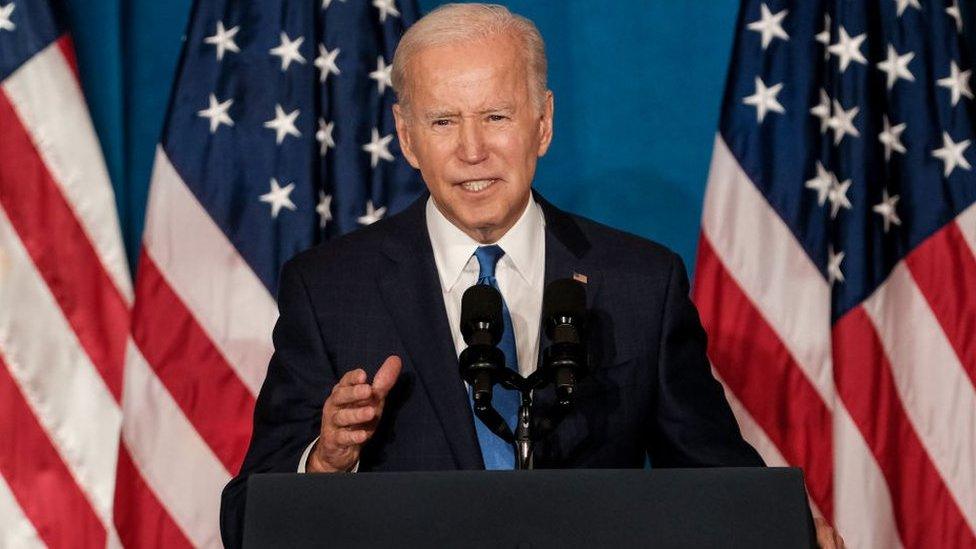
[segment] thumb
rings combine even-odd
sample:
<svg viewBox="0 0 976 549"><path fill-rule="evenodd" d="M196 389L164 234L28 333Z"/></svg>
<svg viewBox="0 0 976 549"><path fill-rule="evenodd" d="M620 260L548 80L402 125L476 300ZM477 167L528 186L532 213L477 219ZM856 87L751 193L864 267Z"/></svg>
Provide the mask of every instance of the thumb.
<svg viewBox="0 0 976 549"><path fill-rule="evenodd" d="M375 393L381 399L386 397L394 385L399 375L402 368L402 361L398 356L392 355L386 359L374 377L372 386Z"/></svg>

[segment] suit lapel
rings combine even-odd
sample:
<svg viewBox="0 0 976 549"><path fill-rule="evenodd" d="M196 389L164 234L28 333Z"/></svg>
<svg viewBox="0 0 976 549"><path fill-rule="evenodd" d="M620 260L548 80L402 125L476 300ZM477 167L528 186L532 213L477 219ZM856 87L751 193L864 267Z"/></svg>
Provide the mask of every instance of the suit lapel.
<svg viewBox="0 0 976 549"><path fill-rule="evenodd" d="M577 274L585 278L585 282L588 308L592 309L602 278L602 272L587 260L587 253L591 249L591 244L574 219L565 212L557 208L536 193L534 197L542 209L546 221L545 286L556 280L564 278L574 278Z"/></svg>
<svg viewBox="0 0 976 549"><path fill-rule="evenodd" d="M391 261L390 269L381 277L380 288L408 354L439 418L459 469L473 469L484 468L466 390L458 372L458 364L425 220L426 194L400 216L402 223L387 237L383 251Z"/></svg>

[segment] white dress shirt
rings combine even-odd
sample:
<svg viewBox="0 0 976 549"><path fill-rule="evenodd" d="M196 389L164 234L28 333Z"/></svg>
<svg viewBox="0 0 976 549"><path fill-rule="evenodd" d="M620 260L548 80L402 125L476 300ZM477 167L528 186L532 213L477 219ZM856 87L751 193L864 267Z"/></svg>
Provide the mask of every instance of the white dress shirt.
<svg viewBox="0 0 976 549"><path fill-rule="evenodd" d="M540 325L545 271L545 222L541 210L532 197L515 225L496 242L505 253L496 266L495 275L499 289L511 315L515 337L520 372L524 377L535 371L539 352ZM431 198L426 204L426 221L457 355L467 347L460 330L461 300L464 292L478 281L479 265L473 254L481 244L456 227L441 214Z"/></svg>
<svg viewBox="0 0 976 549"><path fill-rule="evenodd" d="M496 242L506 254L498 260L495 271L495 278L512 320L520 373L524 377L535 371L538 359L540 338L540 325L545 273L545 221L540 207L531 196L525 209L515 225ZM426 202L426 222L448 319L457 356L467 347L460 330L461 302L463 293L477 282L480 269L474 253L479 246L490 245L479 243L450 222L436 207L432 197ZM305 473L307 459L317 439L306 448L300 459L298 473ZM358 471L358 461L352 472Z"/></svg>

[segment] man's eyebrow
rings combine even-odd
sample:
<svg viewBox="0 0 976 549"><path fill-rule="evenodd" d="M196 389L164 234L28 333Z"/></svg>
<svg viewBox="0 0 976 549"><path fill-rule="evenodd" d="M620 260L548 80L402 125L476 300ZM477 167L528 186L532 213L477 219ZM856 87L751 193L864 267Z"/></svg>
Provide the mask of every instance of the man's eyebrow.
<svg viewBox="0 0 976 549"><path fill-rule="evenodd" d="M431 120L446 118L456 118L462 115L458 112L453 110L441 109L424 112L424 119ZM509 112L514 110L513 106L509 104L500 104L487 107L477 112L480 115L502 112Z"/></svg>
<svg viewBox="0 0 976 549"><path fill-rule="evenodd" d="M448 110L436 110L428 111L424 114L424 118L430 120L444 118L456 117L460 115L455 111Z"/></svg>
<svg viewBox="0 0 976 549"><path fill-rule="evenodd" d="M509 104L501 104L497 105L490 106L480 111L479 114L486 114L505 111L510 111L515 110L513 106Z"/></svg>

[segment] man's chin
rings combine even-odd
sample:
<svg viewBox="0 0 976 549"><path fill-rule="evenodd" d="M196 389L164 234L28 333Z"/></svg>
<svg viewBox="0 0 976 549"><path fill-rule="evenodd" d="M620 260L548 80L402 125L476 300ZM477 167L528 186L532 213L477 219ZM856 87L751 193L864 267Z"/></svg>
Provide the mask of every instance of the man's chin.
<svg viewBox="0 0 976 549"><path fill-rule="evenodd" d="M502 236L501 228L501 224L494 220L487 220L483 219L459 220L457 226L466 234L483 244L490 243L495 241Z"/></svg>

